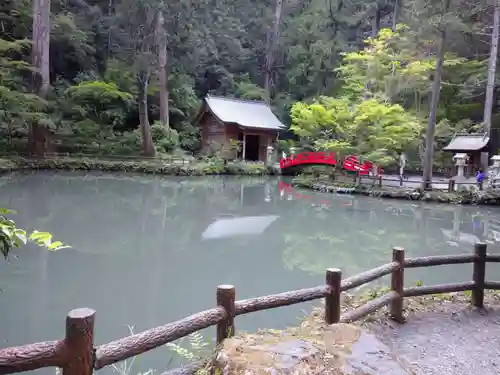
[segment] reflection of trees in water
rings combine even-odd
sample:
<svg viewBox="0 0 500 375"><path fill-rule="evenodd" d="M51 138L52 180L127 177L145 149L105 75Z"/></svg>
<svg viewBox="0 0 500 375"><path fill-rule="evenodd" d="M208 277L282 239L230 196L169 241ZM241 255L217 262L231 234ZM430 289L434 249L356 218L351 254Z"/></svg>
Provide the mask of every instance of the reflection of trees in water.
<svg viewBox="0 0 500 375"><path fill-rule="evenodd" d="M174 196L174 188L157 184L139 184L133 180L92 179L76 178L70 174L40 174L33 177L29 184L17 184L12 194L11 203L19 213L19 218L33 226L46 229L58 234L78 251L103 254L122 250L125 245L145 235L150 235L159 229L158 218L165 211L175 207L175 202L164 196ZM148 228L143 227L146 222Z"/></svg>
<svg viewBox="0 0 500 375"><path fill-rule="evenodd" d="M310 273L321 274L329 267L341 267L347 275L357 273L389 261L392 247L403 246L407 251L408 256L420 256L445 253L470 252L472 248L470 228L473 218L488 223L491 219L491 212L483 208L467 208L454 206L413 204L409 202L399 202L366 198L331 197L332 204L328 209L324 206L320 209L302 201L302 209L299 215L295 215L289 219L295 223L290 226L295 230L285 235L284 262L288 268L297 268ZM478 240L482 240L487 226L483 226L480 233L475 234ZM448 231L455 234L451 241L446 235ZM317 195L324 199L326 195ZM299 223L309 223L304 226ZM295 203L293 200L286 203Z"/></svg>
<svg viewBox="0 0 500 375"><path fill-rule="evenodd" d="M276 238L275 247L283 246L283 260L287 268L297 268L310 273L323 274L326 267L340 267L350 274L362 271L375 265L389 261L392 246L404 246L410 256L451 253L471 251L471 245L463 242L463 234L471 231L473 215L478 222L498 216L482 208L467 208L445 205L425 205L408 202L348 197L306 192L318 201L330 200L330 208L314 206L306 200L288 200L287 195L280 199L276 179L255 178L193 177L164 177L139 175L62 173L41 173L28 177L11 180L14 188L9 190L10 181L4 182L3 197L20 212L19 222L29 222L31 226L54 232L65 242L71 243L77 251L96 254L119 253L126 257L128 249L138 248L148 254L152 251L189 252L193 240L198 239L207 226L220 217L278 214L280 218L261 238L265 242ZM235 237L227 245L242 249L252 240L247 237ZM483 225L476 236L480 239L493 236L486 229L492 225ZM442 228L452 231L451 239L445 238ZM146 246L156 248L149 251Z"/></svg>
<svg viewBox="0 0 500 375"><path fill-rule="evenodd" d="M119 252L124 253L126 248L151 246L174 251L181 251L189 247L189 242L198 237L209 224L220 214L238 215L242 206L242 196L250 197L256 193L261 195L266 179L256 178L185 177L171 177L113 174L41 173L3 180L6 188L2 192L2 201L6 201L20 213L18 219L19 223L28 222L30 227L42 228L56 233L61 240L70 243L75 250L87 253L106 254ZM252 186L262 187L252 193Z"/></svg>

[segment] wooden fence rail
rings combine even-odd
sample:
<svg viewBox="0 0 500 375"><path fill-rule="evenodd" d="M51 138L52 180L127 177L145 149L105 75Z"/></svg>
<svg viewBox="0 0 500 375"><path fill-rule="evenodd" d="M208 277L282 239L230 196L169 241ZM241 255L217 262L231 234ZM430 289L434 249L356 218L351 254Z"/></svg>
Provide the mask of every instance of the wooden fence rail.
<svg viewBox="0 0 500 375"><path fill-rule="evenodd" d="M353 174L353 182L362 185L375 185L379 187L384 187L384 181L390 183L389 187L404 187L405 182L412 182L412 181L408 181L401 177L385 177L381 175L377 176L362 176L358 174ZM464 187L468 188L472 186L476 187L480 190L484 190L484 181L478 184L477 182L473 181L469 181L457 182L453 179L449 179L446 181L439 180L435 181L431 181L432 190L436 190L449 192L453 192L457 191L457 188ZM447 185L444 187L438 188L437 185ZM413 181L414 184L417 182Z"/></svg>
<svg viewBox="0 0 500 375"><path fill-rule="evenodd" d="M103 345L93 346L95 310L87 308L72 310L66 318L66 335L63 340L37 343L0 350L0 374L6 374L32 370L44 367L58 367L63 369L63 375L91 375L93 371L148 351L208 327L216 325L217 339L218 344L235 333L235 317L243 314L325 298L325 323L354 322L376 311L382 307L388 306L391 319L404 324L403 303L405 297L410 297L452 292L471 291L471 302L475 307L482 308L484 303L484 290L489 289L500 289L500 281L485 281L486 263L493 262L500 263L500 255L488 255L486 243L477 243L474 247L474 254L444 255L405 259L405 251L401 248L394 248L391 262L360 274L342 280L341 269L326 269L325 285L277 294L236 301L235 287L231 285L222 285L218 287L216 297L217 307L197 313L177 321L136 334ZM404 288L404 268L473 263L472 281L430 286ZM341 316L341 293L352 289L389 274L391 275L390 291Z"/></svg>

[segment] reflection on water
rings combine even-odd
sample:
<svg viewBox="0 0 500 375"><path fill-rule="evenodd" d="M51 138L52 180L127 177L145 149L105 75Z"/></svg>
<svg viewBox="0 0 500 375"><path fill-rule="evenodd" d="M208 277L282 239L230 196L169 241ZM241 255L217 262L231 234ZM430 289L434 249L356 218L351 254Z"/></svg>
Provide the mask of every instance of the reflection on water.
<svg viewBox="0 0 500 375"><path fill-rule="evenodd" d="M3 347L59 338L64 335L64 317L71 308L88 306L97 310L96 333L97 345L128 334L127 325L133 325L135 333L214 306L216 285L226 283L235 284L239 299L319 285L323 282L325 268L340 267L345 275L351 275L390 261L392 246L403 246L409 256L471 252L473 244L480 240L487 241L490 253L499 253L500 231L500 212L497 208L465 207L425 204L295 190L277 178L161 177L117 174L37 173L13 175L0 181L0 205L16 209L20 213L16 219L20 225L50 231L74 248L51 253L30 246L16 251L18 259L0 263L0 282L2 305L0 335ZM311 305L304 304L238 317L237 328L252 330L262 327L280 328L295 323ZM471 266L455 266L409 270L406 274L407 281L422 280L425 285L471 279ZM163 348L140 357L136 362L138 370L153 368L163 371L169 362L169 352ZM489 266L488 278L500 280L499 270ZM204 333L212 338L213 328ZM53 370L40 370L45 374L53 374Z"/></svg>

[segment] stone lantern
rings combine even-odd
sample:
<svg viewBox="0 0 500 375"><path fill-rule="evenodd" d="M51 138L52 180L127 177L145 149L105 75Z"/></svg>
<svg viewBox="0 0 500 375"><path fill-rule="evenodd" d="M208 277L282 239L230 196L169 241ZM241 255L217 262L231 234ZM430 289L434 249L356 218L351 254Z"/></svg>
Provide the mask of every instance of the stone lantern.
<svg viewBox="0 0 500 375"><path fill-rule="evenodd" d="M404 176L404 170L406 166L407 162L407 157L405 153L403 152L401 152L399 158L399 174L401 178Z"/></svg>
<svg viewBox="0 0 500 375"><path fill-rule="evenodd" d="M272 166L274 163L274 147L270 145L268 147L267 145L266 163L267 166Z"/></svg>
<svg viewBox="0 0 500 375"><path fill-rule="evenodd" d="M490 158L492 159L493 165L489 168L496 169L500 170L500 155L496 155Z"/></svg>
<svg viewBox="0 0 500 375"><path fill-rule="evenodd" d="M494 187L495 184L496 186L495 180L499 179L500 177L500 155L494 155L494 156L490 158L493 163L489 168L488 173L489 185Z"/></svg>
<svg viewBox="0 0 500 375"><path fill-rule="evenodd" d="M455 178L455 180L465 180L465 166L467 165L468 155L464 153L456 153L453 157L454 162L457 167L457 174Z"/></svg>

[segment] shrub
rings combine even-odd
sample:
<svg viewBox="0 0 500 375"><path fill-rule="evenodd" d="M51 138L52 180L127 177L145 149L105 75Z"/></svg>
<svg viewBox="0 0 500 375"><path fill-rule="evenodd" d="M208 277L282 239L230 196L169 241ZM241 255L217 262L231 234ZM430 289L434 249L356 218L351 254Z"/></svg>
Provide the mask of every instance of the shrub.
<svg viewBox="0 0 500 375"><path fill-rule="evenodd" d="M170 128L166 128L165 124L156 120L151 127L153 142L158 152L168 153L174 150L179 147L179 136L178 132L174 129Z"/></svg>
<svg viewBox="0 0 500 375"><path fill-rule="evenodd" d="M88 171L93 170L119 172L135 172L153 174L175 175L182 176L199 176L217 174L244 175L261 175L274 174L277 172L272 168L268 168L262 164L258 164L235 162L225 164L218 159L203 159L205 160L186 164L180 164L173 162L168 158L164 160L160 159L116 160L102 160L87 158L69 158L49 159L40 159L36 160L28 159L21 159L16 162L0 163L0 172L21 169L48 170L81 170Z"/></svg>

